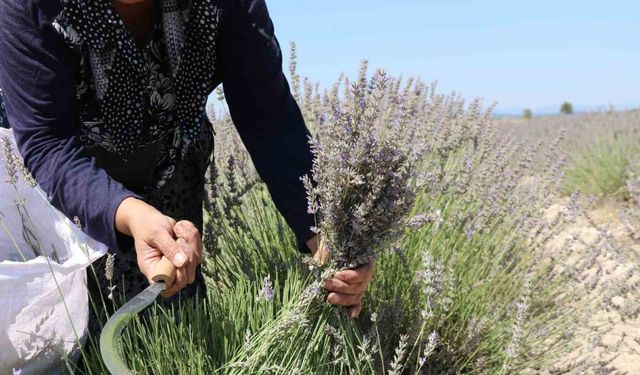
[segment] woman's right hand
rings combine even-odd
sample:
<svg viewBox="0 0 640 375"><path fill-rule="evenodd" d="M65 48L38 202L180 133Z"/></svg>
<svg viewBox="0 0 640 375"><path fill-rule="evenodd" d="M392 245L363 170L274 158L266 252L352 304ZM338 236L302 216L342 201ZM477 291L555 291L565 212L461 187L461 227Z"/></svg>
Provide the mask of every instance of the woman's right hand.
<svg viewBox="0 0 640 375"><path fill-rule="evenodd" d="M199 239L199 234L191 222L182 221L177 228L175 220L167 216L148 204L138 199L131 197L125 199L120 205L116 212L115 224L118 231L134 238L138 265L141 271L150 280L155 267L163 255L174 264L177 270L174 285L165 292L163 296L170 297L185 287L188 283L192 283L195 278L196 267L201 263L201 246L197 246L198 240L184 238L183 232L195 233L195 237ZM180 234L175 233L179 229Z"/></svg>

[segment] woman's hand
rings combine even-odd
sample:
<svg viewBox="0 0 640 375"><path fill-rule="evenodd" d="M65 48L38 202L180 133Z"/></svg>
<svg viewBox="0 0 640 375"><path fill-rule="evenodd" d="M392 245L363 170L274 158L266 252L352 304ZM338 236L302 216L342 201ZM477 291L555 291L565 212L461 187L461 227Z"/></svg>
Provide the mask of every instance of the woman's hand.
<svg viewBox="0 0 640 375"><path fill-rule="evenodd" d="M175 282L172 287L162 294L166 297L170 297L182 289L187 285L194 282L196 269L201 261L201 242L200 235L194 225L187 221L176 222L175 220L163 214L151 206L140 200L133 198L127 198L121 203L116 212L116 229L120 232L133 237L137 256L138 265L141 271L149 280L152 276L154 268L163 255L172 262L177 269Z"/></svg>
<svg viewBox="0 0 640 375"><path fill-rule="evenodd" d="M355 318L359 316L362 308L362 299L367 288L372 279L374 271L374 264L370 263L353 270L345 270L337 272L333 277L325 281L324 288L330 292L327 299L328 302L336 306L341 306L348 307L348 314L350 318ZM314 259L320 263L324 263L329 257L327 249L323 246L319 245L320 242L316 236L307 242L307 246L310 248L314 255Z"/></svg>

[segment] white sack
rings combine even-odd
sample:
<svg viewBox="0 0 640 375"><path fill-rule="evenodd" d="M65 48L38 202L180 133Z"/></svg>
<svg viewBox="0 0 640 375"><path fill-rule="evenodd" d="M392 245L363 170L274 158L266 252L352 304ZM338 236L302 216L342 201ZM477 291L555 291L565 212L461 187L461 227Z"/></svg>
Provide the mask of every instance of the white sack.
<svg viewBox="0 0 640 375"><path fill-rule="evenodd" d="M0 151L0 375L17 373L26 374L46 374L57 373L64 365L64 358L71 356L78 350L78 343L85 342L89 308L86 286L86 267L106 253L106 246L88 237L75 225L49 204L43 191L39 188L33 188L26 184L21 174L18 175L17 188L7 182L6 161L4 153ZM3 144L2 138L9 137L17 154L11 130L0 129L0 150ZM41 246L41 252L47 256L36 256L33 249ZM17 202L25 202L21 207ZM39 241L30 233L36 234Z"/></svg>

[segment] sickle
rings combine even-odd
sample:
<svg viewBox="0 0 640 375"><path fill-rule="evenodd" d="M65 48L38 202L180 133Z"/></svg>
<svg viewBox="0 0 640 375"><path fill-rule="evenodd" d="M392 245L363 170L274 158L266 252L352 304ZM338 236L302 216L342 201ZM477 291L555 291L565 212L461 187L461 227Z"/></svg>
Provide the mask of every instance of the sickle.
<svg viewBox="0 0 640 375"><path fill-rule="evenodd" d="M151 279L153 283L143 291L137 295L115 312L108 320L103 328L100 339L100 351L104 362L109 372L113 375L134 375L127 367L123 359L120 355L120 339L122 331L126 324L140 312L155 301L155 300L162 292L171 287L175 279L176 268L167 258L163 257L156 265Z"/></svg>

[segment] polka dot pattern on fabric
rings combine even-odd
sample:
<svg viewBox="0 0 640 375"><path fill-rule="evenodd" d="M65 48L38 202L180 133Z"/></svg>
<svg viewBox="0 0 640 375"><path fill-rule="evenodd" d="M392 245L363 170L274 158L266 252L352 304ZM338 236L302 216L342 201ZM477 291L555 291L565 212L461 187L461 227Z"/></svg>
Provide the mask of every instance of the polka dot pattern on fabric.
<svg viewBox="0 0 640 375"><path fill-rule="evenodd" d="M147 48L142 48L137 45L109 0L62 0L62 13L56 19L55 28L65 34L72 47L84 51L83 62L91 72L91 82L85 83L83 90L89 89L96 98L100 118L92 119L88 136L94 143L120 155L125 159L143 146L174 133L178 141L168 141L174 146L161 159L162 165L158 173L166 180L177 165L200 135L205 104L209 93L213 90L216 61L216 45L221 9L211 0L158 0L158 18L156 36Z"/></svg>

